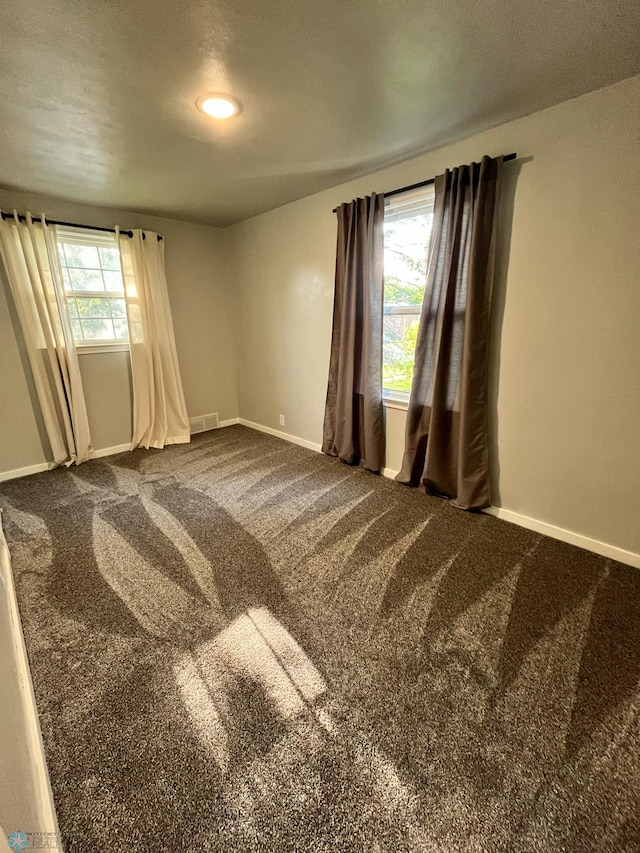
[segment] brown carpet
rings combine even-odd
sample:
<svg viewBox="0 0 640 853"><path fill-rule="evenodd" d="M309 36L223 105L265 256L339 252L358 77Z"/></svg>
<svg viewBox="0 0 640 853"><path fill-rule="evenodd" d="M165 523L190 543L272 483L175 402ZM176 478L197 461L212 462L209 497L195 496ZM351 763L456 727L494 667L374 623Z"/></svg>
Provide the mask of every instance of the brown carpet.
<svg viewBox="0 0 640 853"><path fill-rule="evenodd" d="M156 452L141 451L1 484L0 493L56 804L67 851L443 851L630 851L640 849L640 728L638 722L640 665L640 572L490 517L463 513L434 498L241 426L199 436L191 444Z"/></svg>

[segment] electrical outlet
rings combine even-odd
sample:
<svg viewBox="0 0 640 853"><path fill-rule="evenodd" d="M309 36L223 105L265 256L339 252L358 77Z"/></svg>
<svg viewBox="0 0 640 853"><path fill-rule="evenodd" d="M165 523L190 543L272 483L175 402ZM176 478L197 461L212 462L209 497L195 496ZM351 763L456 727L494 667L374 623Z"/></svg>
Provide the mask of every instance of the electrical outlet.
<svg viewBox="0 0 640 853"><path fill-rule="evenodd" d="M282 414L280 414L279 417L279 423L281 426L285 426L285 416Z"/></svg>

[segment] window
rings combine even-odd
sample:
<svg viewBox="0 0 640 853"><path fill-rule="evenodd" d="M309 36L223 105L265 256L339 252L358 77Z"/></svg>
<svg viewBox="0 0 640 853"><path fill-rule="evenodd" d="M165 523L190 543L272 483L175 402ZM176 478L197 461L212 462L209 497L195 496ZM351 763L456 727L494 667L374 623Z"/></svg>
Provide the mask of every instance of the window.
<svg viewBox="0 0 640 853"><path fill-rule="evenodd" d="M98 232L58 228L57 235L58 248L68 308L75 341L78 347L109 347L126 346L129 338L122 271L120 264L120 255L115 235L108 232Z"/></svg>
<svg viewBox="0 0 640 853"><path fill-rule="evenodd" d="M416 341L426 283L428 248L432 229L434 196L433 187L405 193L390 200L385 210L384 259L383 392L385 398L402 402L408 402L412 378Z"/></svg>

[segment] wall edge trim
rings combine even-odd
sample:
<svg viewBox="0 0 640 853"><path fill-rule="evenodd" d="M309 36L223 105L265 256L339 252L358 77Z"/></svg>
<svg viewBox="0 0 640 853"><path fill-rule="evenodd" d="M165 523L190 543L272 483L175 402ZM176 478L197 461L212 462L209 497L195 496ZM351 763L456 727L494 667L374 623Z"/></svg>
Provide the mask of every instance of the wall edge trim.
<svg viewBox="0 0 640 853"><path fill-rule="evenodd" d="M6 592L16 668L20 684L21 701L27 730L29 752L32 765L30 769L33 774L36 789L34 793L38 798L36 809L43 825L37 827L38 831L59 833L59 829L42 736L39 717L19 610L11 561L11 557L4 533L2 521L2 513L0 509L0 576Z"/></svg>
<svg viewBox="0 0 640 853"><path fill-rule="evenodd" d="M251 429L277 437L289 442L317 452L321 452L321 445L291 434L247 420L247 419L240 417L237 422Z"/></svg>
<svg viewBox="0 0 640 853"><path fill-rule="evenodd" d="M491 506L482 511L503 520L567 543L631 566L640 569L640 554L610 544L593 538L517 512L500 507Z"/></svg>
<svg viewBox="0 0 640 853"><path fill-rule="evenodd" d="M482 511L499 519L534 531L630 566L640 569L640 554L624 549L540 520L500 507L491 506ZM318 452L321 452L321 445L281 431L248 420L241 417L238 422L246 427L278 437L282 439ZM382 475L393 480L399 471L388 468L383 468Z"/></svg>
<svg viewBox="0 0 640 853"><path fill-rule="evenodd" d="M95 450L94 450L90 458L100 458L131 450L131 444L129 441L128 443Z"/></svg>
<svg viewBox="0 0 640 853"><path fill-rule="evenodd" d="M492 506L484 510L485 513L506 521L548 536L631 566L640 569L640 554L619 547L593 538L505 508ZM317 452L321 451L321 444L239 417L220 421L219 428L240 424L254 430L262 432ZM45 462L0 473L0 482L46 471L53 467L50 463ZM130 450L130 444L123 444L94 451L95 459ZM394 479L398 472L392 469L384 468L381 474L390 479Z"/></svg>
<svg viewBox="0 0 640 853"><path fill-rule="evenodd" d="M2 482L23 477L53 469L55 467L53 463L49 462L43 462L32 465L0 472L0 482ZM106 457L131 450L131 442L99 449L94 449L89 457L90 459ZM240 418L232 418L232 419L221 421L218 428L234 425L240 422Z"/></svg>
<svg viewBox="0 0 640 853"><path fill-rule="evenodd" d="M6 471L0 473L0 482L23 477L49 470L53 468L52 463L47 462L43 462L32 465Z"/></svg>

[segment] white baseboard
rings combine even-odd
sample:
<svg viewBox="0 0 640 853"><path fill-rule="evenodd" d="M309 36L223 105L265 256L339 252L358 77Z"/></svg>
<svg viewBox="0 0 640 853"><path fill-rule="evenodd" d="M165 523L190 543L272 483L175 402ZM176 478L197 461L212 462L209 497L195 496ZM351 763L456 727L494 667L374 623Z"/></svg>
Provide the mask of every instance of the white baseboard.
<svg viewBox="0 0 640 853"><path fill-rule="evenodd" d="M6 471L0 473L0 482L15 479L50 470L56 467L50 462L43 462L32 465ZM131 450L131 442L127 443L93 450L89 458L102 458ZM234 425L240 422L240 418L233 418L219 423L220 428ZM283 433L280 437L287 438Z"/></svg>
<svg viewBox="0 0 640 853"><path fill-rule="evenodd" d="M640 569L640 555L551 524L499 507L491 506L482 511L487 514L567 543L632 566ZM383 476L394 479L399 472L385 467L382 472Z"/></svg>
<svg viewBox="0 0 640 853"><path fill-rule="evenodd" d="M49 470L53 467L52 463L46 462L7 471L0 472L0 482L23 477Z"/></svg>
<svg viewBox="0 0 640 853"><path fill-rule="evenodd" d="M570 544L574 545L636 568L640 568L640 554L626 550L572 531L527 516L507 509L492 506L483 511L498 518Z"/></svg>
<svg viewBox="0 0 640 853"><path fill-rule="evenodd" d="M35 697L18 607L10 554L3 531L1 509L0 511L0 594L6 595L8 608L15 669L16 669L20 686L19 695L10 697L12 702L17 701L21 703L30 774L33 786L32 794L37 820L37 832L59 833L59 829L44 751L43 743ZM28 768L15 768L16 772L26 772Z"/></svg>
<svg viewBox="0 0 640 853"><path fill-rule="evenodd" d="M624 549L522 514L500 507L490 507L483 511L498 518L598 554L640 569L640 554ZM239 417L220 421L219 428L240 424L247 427L282 439L289 442L317 452L321 452L321 445L294 435ZM35 465L0 473L0 482L37 473L48 470L53 466L45 461ZM129 443L94 451L95 458L103 457L130 450ZM399 472L389 468L383 468L382 475L393 480Z"/></svg>
<svg viewBox="0 0 640 853"><path fill-rule="evenodd" d="M543 534L555 539L574 545L636 568L640 568L640 554L626 550L572 531L499 507L489 507L484 512L503 520ZM315 451L320 452L321 445L301 438L239 417L238 422L246 427L260 431ZM383 468L382 475L393 480L399 472L389 468Z"/></svg>
<svg viewBox="0 0 640 853"><path fill-rule="evenodd" d="M321 445L293 435L247 420L243 418L239 418L238 423L249 428L277 437L289 442L317 452L321 452Z"/></svg>
<svg viewBox="0 0 640 853"><path fill-rule="evenodd" d="M291 434L286 433L239 417L235 422L255 430L280 438L289 442L317 452L321 452L321 444L310 441ZM384 468L381 473L385 478L394 479L399 472L389 468Z"/></svg>
<svg viewBox="0 0 640 853"><path fill-rule="evenodd" d="M94 450L92 454L91 458L100 458L128 451L131 449L131 444L129 441L128 443L110 447Z"/></svg>
<svg viewBox="0 0 640 853"><path fill-rule="evenodd" d="M49 462L41 462L33 465L7 471L0 472L0 482L28 476L46 471L51 470L55 467L53 463ZM99 458L112 455L130 450L130 443L94 450L89 458Z"/></svg>

